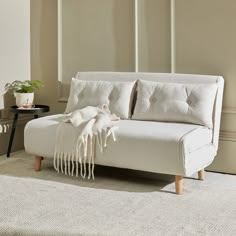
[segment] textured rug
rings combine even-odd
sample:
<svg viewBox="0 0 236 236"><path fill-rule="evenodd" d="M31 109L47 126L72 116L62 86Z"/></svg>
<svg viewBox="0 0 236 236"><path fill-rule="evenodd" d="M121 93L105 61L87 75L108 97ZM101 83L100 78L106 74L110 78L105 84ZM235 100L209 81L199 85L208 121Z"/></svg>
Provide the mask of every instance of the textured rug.
<svg viewBox="0 0 236 236"><path fill-rule="evenodd" d="M31 162L11 159L0 163L0 235L44 236L91 235L133 235L188 236L195 235L234 236L236 231L236 176L211 173L207 172L205 181L200 181L189 178L184 180L185 194L180 196L173 194L174 184L170 181L151 191L153 181L147 183L148 188L143 187L143 183L132 190L126 187L137 183L132 179L119 179L118 175L108 182L102 180L110 177L97 173L97 178L94 182L79 179L73 180L69 183L70 178L65 178L67 184L61 183L59 179L52 181L43 180L39 177L35 178L36 174L30 168ZM38 173L41 177L46 175L59 176L49 169ZM20 177L9 176L15 171ZM21 163L26 170L23 175ZM114 187L116 183L120 186L119 190ZM35 174L35 176L27 177L27 170L29 175ZM96 180L100 183L96 186ZM129 182L126 186L124 182Z"/></svg>

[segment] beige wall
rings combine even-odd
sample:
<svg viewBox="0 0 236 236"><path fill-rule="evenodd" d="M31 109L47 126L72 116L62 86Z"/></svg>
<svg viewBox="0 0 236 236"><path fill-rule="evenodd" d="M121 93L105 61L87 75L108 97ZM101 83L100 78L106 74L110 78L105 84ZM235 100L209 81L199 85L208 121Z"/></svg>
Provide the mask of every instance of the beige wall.
<svg viewBox="0 0 236 236"><path fill-rule="evenodd" d="M58 91L57 68L57 0L28 0L28 21L20 27L28 27L29 37L27 44L28 48L24 53L28 52L32 60L28 63L29 71L28 79L41 79L44 83L44 88L36 91L35 98L35 102L39 104L46 104L50 105L51 113L55 113L62 112L65 107L65 103L58 103ZM25 116L21 115L20 114L12 149L14 151L23 149L23 134L25 123L33 117L31 116ZM11 129L12 117L3 121L0 120L0 124L6 128L0 129L4 131L0 134L0 155L6 153ZM20 4L22 8L27 9L27 7L22 3L25 1L14 0L18 3L12 5L12 8ZM7 107L14 103L14 98L8 95L7 98ZM26 67L27 61L22 56L21 60L22 66ZM13 23L19 18L14 19L14 13L11 17ZM13 0L5 0L9 4ZM3 0L0 0L0 6L2 6ZM12 70L9 65L8 71L13 71ZM9 48L12 45L7 44ZM21 19L25 19L24 15Z"/></svg>
<svg viewBox="0 0 236 236"><path fill-rule="evenodd" d="M224 107L236 107L235 91L236 87L236 81L235 77L236 73L236 68L235 64L236 60L236 48L235 44L236 40L236 32L235 28L236 16L236 1L232 0L197 0L177 0L175 4L175 16L176 66L176 72L211 74L218 74L223 75L226 80L225 86L224 103Z"/></svg>
<svg viewBox="0 0 236 236"><path fill-rule="evenodd" d="M171 38L170 27L170 1L164 0L138 0L138 19L137 23L138 33L138 71L143 72L171 72L171 59L170 42Z"/></svg>
<svg viewBox="0 0 236 236"><path fill-rule="evenodd" d="M72 77L79 71L134 71L134 0L104 0L100 1L94 0L61 0L61 11L60 11L62 22L59 33L61 37L61 61L61 72L60 79L62 83L62 88L66 88L66 84L70 83ZM61 99L68 97L69 89L62 90Z"/></svg>
<svg viewBox="0 0 236 236"><path fill-rule="evenodd" d="M39 104L45 104L49 105L52 113L56 113L64 111L65 104L58 102L58 76L57 69L58 71L57 62L57 0L31 0L31 64L31 79L41 79L44 83L44 88L37 91L36 94L36 102Z"/></svg>
<svg viewBox="0 0 236 236"><path fill-rule="evenodd" d="M176 0L174 9L175 17L174 23L175 35L175 71L178 73L189 73L222 75L225 80L225 86L221 130L219 153L215 161L209 169L218 171L236 173L236 97L235 93L236 85L236 68L235 64L236 60L236 32L235 28L236 16L236 1L232 0L223 0Z"/></svg>
<svg viewBox="0 0 236 236"><path fill-rule="evenodd" d="M9 95L1 96L3 92L6 83L16 80L26 80L30 79L30 0L0 0L0 26L1 32L0 41L0 110L0 134L0 155L6 153L10 133L11 123L9 120L3 121L3 118L8 118L8 109L3 109L8 107L14 103L13 95ZM23 117L18 123L18 128L15 135L14 144L12 150L22 149L23 145L23 130L25 122Z"/></svg>
<svg viewBox="0 0 236 236"><path fill-rule="evenodd" d="M30 79L30 0L0 0L0 27L1 31L0 44L0 109L4 108L4 103L2 94L4 90L4 85L8 82L14 81L15 79L22 80Z"/></svg>

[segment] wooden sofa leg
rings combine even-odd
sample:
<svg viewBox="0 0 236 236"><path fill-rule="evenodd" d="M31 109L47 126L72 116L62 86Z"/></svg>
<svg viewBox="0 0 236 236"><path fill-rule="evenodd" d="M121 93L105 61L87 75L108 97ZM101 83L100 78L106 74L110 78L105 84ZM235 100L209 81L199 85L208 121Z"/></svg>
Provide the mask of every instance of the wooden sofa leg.
<svg viewBox="0 0 236 236"><path fill-rule="evenodd" d="M34 164L35 171L40 171L41 169L41 165L43 157L39 156L35 156L35 166Z"/></svg>
<svg viewBox="0 0 236 236"><path fill-rule="evenodd" d="M199 171L198 172L198 179L200 180L204 180L204 169L203 169Z"/></svg>
<svg viewBox="0 0 236 236"><path fill-rule="evenodd" d="M182 189L183 177L181 176L175 176L175 184L176 194L180 194L179 195L183 193Z"/></svg>

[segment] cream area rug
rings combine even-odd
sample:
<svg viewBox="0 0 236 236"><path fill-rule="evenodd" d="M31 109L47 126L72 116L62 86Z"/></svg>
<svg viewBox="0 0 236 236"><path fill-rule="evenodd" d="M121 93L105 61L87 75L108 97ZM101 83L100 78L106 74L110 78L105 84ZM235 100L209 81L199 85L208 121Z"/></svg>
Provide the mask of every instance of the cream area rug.
<svg viewBox="0 0 236 236"><path fill-rule="evenodd" d="M156 179L155 175L149 176L136 173L129 174L125 171L120 172L115 169L106 168L99 170L94 181L89 181L71 177L65 178L63 183L61 176L53 171L52 163L45 164L45 170L37 173L33 171L31 160L17 158L0 162L0 235L20 235L24 236L33 235L47 236L52 235L58 236L75 235L136 235L184 236L199 235L230 236L236 235L236 176L206 172L206 181L200 181L189 178L184 179L185 194L181 196L173 194L174 184L171 179L165 181ZM106 169L110 176L102 174ZM46 180L45 176L49 179L51 175L53 181Z"/></svg>

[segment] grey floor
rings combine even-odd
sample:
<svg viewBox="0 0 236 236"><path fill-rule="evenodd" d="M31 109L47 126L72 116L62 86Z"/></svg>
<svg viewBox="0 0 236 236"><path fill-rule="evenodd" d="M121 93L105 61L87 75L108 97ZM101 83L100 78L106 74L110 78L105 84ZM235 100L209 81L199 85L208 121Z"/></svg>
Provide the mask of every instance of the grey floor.
<svg viewBox="0 0 236 236"><path fill-rule="evenodd" d="M8 158L4 155L0 157L0 174L21 177L28 177L60 182L90 187L99 188L103 188L115 190L136 191L159 191L165 186L169 184L174 182L174 177L169 175L165 175L145 172L132 170L109 167L99 166L95 166L95 180L90 180L79 177L77 178L69 176L66 176L60 173L55 172L52 159L47 159L43 160L42 169L40 172L35 172L33 168L34 164L34 156L30 155L26 153L22 150L11 154L11 158Z"/></svg>

